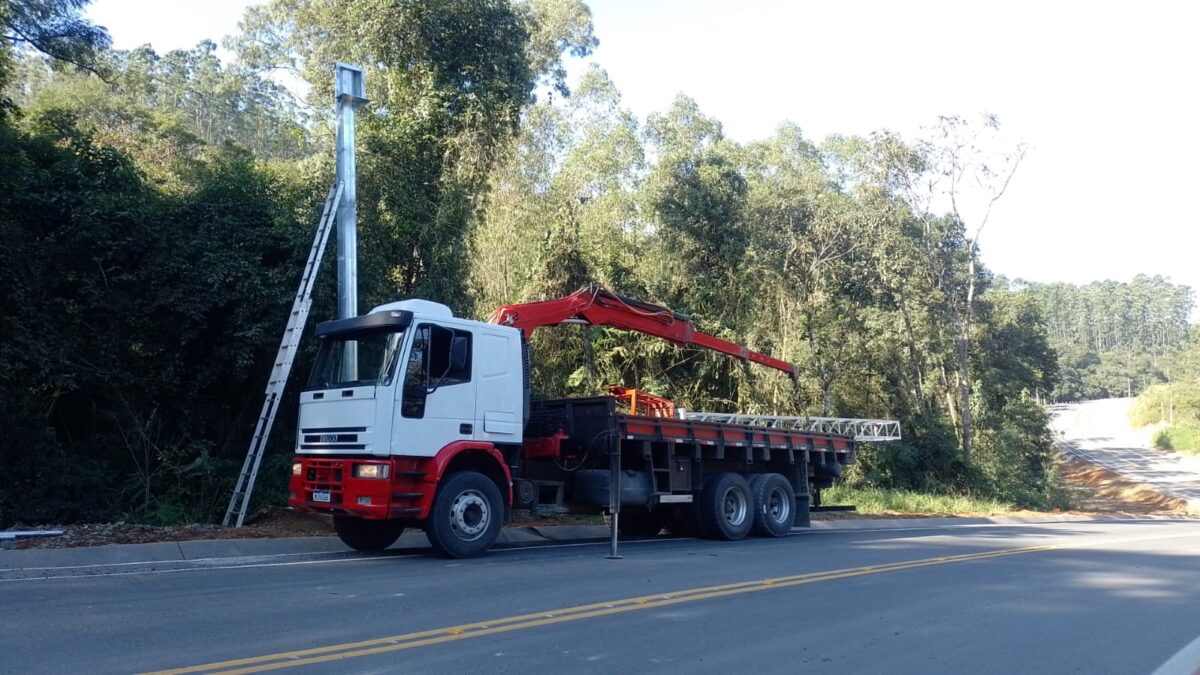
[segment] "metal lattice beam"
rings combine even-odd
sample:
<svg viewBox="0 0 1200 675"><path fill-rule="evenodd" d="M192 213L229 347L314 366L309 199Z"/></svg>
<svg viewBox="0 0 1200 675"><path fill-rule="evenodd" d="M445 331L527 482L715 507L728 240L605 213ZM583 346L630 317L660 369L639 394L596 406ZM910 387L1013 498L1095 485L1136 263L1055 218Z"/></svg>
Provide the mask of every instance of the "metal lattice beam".
<svg viewBox="0 0 1200 675"><path fill-rule="evenodd" d="M680 417L687 420L797 430L848 436L862 442L879 442L901 440L901 435L899 421L870 419L817 417L795 417L680 411Z"/></svg>

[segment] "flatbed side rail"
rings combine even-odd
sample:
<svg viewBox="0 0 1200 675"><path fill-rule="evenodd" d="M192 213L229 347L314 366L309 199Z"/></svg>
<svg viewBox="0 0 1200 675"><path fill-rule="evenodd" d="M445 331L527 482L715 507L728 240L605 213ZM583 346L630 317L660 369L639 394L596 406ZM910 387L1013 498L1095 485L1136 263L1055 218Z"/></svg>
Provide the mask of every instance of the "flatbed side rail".
<svg viewBox="0 0 1200 675"><path fill-rule="evenodd" d="M789 459L792 452L803 452L820 465L832 460L846 465L855 462L855 441L847 435L798 429L778 428L724 422L616 414L618 432L624 440L661 441L694 446L698 449L709 448L720 458L727 457L726 452L740 453L748 460L769 460L772 452L786 452Z"/></svg>
<svg viewBox="0 0 1200 675"><path fill-rule="evenodd" d="M681 419L697 422L708 422L801 431L848 436L859 442L881 442L902 440L899 421L887 420L848 418L788 416L748 415L733 413L716 413L693 411L684 411L679 414Z"/></svg>

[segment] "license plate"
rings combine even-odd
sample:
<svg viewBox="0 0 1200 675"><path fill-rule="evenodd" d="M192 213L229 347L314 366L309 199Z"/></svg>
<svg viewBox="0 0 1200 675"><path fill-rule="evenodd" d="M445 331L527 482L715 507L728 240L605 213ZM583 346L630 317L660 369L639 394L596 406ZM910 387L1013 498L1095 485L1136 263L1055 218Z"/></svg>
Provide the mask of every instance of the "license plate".
<svg viewBox="0 0 1200 675"><path fill-rule="evenodd" d="M330 490L314 490L313 492L312 501L317 502L321 502L328 503L331 501Z"/></svg>

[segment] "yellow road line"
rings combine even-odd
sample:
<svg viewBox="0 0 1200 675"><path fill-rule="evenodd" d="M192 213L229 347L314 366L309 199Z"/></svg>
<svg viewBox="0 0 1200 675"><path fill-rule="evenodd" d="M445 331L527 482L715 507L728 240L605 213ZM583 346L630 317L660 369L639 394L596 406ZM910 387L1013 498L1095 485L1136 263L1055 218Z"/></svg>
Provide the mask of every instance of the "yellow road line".
<svg viewBox="0 0 1200 675"><path fill-rule="evenodd" d="M566 622L662 607L683 603L847 578L946 564L979 560L1061 549L1065 545L1044 545L983 552L804 574L690 589L597 603L374 639L213 663L158 672L150 675L197 673L253 673L360 657L439 644L459 640Z"/></svg>

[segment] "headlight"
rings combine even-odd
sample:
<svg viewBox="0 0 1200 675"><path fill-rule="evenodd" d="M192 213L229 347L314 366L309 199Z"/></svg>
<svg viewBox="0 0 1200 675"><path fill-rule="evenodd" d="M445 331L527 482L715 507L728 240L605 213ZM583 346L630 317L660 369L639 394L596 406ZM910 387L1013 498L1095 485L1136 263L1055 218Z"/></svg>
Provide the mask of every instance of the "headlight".
<svg viewBox="0 0 1200 675"><path fill-rule="evenodd" d="M353 468L353 475L355 478L372 479L384 479L388 477L389 473L389 466L382 464L356 464Z"/></svg>
<svg viewBox="0 0 1200 675"><path fill-rule="evenodd" d="M294 462L292 466L292 475L296 476L301 475L302 471L302 462Z"/></svg>

